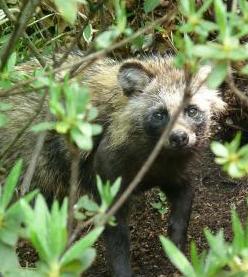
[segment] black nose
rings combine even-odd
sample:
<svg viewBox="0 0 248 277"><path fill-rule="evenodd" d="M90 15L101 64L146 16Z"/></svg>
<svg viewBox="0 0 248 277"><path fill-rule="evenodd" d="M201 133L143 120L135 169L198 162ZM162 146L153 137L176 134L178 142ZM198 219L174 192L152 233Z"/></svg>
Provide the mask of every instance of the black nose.
<svg viewBox="0 0 248 277"><path fill-rule="evenodd" d="M187 133L184 131L175 131L170 135L169 139L170 145L173 147L182 147L187 145L189 141L189 137Z"/></svg>

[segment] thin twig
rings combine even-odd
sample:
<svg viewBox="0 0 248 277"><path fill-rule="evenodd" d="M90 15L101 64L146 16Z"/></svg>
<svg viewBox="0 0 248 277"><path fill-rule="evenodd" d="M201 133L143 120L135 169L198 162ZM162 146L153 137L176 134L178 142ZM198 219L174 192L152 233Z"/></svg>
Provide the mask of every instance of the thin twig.
<svg viewBox="0 0 248 277"><path fill-rule="evenodd" d="M227 82L232 91L241 101L241 103L246 104L244 105L248 106L248 96L247 96L236 87L233 77L232 72L231 66L229 64L228 69L228 71Z"/></svg>
<svg viewBox="0 0 248 277"><path fill-rule="evenodd" d="M9 93L1 93L0 91L0 99L1 97L5 98L3 97L8 97L16 95L23 94L30 92L40 91L44 89L47 89L47 86L44 86L43 84L43 86L35 88L33 87L28 87L25 89L19 90Z"/></svg>
<svg viewBox="0 0 248 277"><path fill-rule="evenodd" d="M76 226L72 233L71 234L69 238L67 248L69 248L77 238L80 232L86 228L87 227L93 224L94 222L94 217L89 218L88 220L84 222L78 221Z"/></svg>
<svg viewBox="0 0 248 277"><path fill-rule="evenodd" d="M45 132L43 132L39 134L35 147L30 160L29 165L23 179L21 186L20 185L21 196L25 195L28 191L29 191L32 179L35 171L39 156L44 144L46 135L47 133Z"/></svg>
<svg viewBox="0 0 248 277"><path fill-rule="evenodd" d="M79 171L80 157L80 153L78 149L70 142L68 142L70 152L71 156L71 162L70 181L69 201L68 226L68 230L69 234L71 234L73 229L74 215L74 205L76 201L77 197L78 188L79 182Z"/></svg>
<svg viewBox="0 0 248 277"><path fill-rule="evenodd" d="M40 0L29 0L23 8L21 12L20 11L19 16L15 25L14 31L12 33L6 45L0 54L0 72L2 71L6 64L8 59L12 52L18 40L22 35L31 16L40 2ZM1 4L4 5L4 0L1 0Z"/></svg>

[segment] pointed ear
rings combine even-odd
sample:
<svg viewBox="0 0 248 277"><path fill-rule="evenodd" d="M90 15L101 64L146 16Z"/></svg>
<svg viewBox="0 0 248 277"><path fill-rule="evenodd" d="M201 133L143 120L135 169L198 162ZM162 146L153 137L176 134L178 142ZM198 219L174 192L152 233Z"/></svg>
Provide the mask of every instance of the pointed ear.
<svg viewBox="0 0 248 277"><path fill-rule="evenodd" d="M138 91L142 91L151 81L153 78L153 74L146 69L141 63L137 62L127 62L122 65L121 66L118 73L118 79L119 83L125 94L125 95L129 96Z"/></svg>

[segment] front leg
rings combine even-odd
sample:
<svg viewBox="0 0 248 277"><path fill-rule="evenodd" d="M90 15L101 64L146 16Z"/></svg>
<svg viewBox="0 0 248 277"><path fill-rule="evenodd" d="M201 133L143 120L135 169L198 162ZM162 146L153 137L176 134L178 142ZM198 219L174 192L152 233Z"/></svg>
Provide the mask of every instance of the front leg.
<svg viewBox="0 0 248 277"><path fill-rule="evenodd" d="M107 258L111 267L112 276L117 277L129 277L133 276L130 263L130 252L129 233L129 229L127 223L127 218L128 210L127 212L127 206L118 211L115 216L117 221L117 226L107 226L104 235L105 244L106 246Z"/></svg>
<svg viewBox="0 0 248 277"><path fill-rule="evenodd" d="M104 233L104 240L105 240L107 260L108 260L112 271L112 276L117 277L129 277L133 276L130 263L130 254L129 231L127 223L128 213L128 204L126 203L115 215L117 223L117 226L106 226ZM123 191L127 182L128 181L124 182L124 177L122 173L123 168L118 153L108 151L108 139L106 136L101 142L97 150L95 157L95 169L96 173L100 175L103 180L109 180L113 183L117 177L122 176L122 181L121 188L119 194L120 195ZM118 202L118 196L116 200Z"/></svg>
<svg viewBox="0 0 248 277"><path fill-rule="evenodd" d="M187 238L187 231L190 217L191 213L191 209L194 195L191 185L181 185L179 186L175 186L168 189L163 189L171 205L171 212L169 217L168 228L168 234L171 239L181 250L185 249Z"/></svg>

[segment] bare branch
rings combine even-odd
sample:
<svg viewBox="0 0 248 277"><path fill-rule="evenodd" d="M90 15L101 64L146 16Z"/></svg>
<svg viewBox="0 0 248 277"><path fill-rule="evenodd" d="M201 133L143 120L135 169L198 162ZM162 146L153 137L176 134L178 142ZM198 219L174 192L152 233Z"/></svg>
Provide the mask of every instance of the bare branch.
<svg viewBox="0 0 248 277"><path fill-rule="evenodd" d="M248 96L246 95L237 88L236 86L233 78L231 66L229 64L228 69L228 71L227 82L232 91L241 101L241 103L246 104L244 105L248 106Z"/></svg>
<svg viewBox="0 0 248 277"><path fill-rule="evenodd" d="M30 188L31 183L35 170L38 160L39 156L44 144L46 135L46 132L43 132L39 134L35 147L30 160L29 165L23 179L22 183L20 187L21 192L21 196L25 195L29 190Z"/></svg>
<svg viewBox="0 0 248 277"><path fill-rule="evenodd" d="M73 142L68 141L68 144L71 155L71 168L70 183L69 200L69 204L68 223L68 230L69 234L71 234L73 229L74 215L74 205L76 201L77 197L78 188L79 182L79 171L80 157L80 153L78 148L71 143Z"/></svg>

